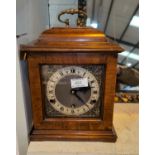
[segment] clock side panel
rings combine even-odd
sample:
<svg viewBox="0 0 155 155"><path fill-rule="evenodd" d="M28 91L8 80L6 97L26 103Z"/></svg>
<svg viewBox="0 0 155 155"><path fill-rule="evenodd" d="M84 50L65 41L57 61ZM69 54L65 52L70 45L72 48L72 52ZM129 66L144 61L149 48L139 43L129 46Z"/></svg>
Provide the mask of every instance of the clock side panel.
<svg viewBox="0 0 155 155"><path fill-rule="evenodd" d="M116 86L116 82L117 66L117 55L113 56L110 57L109 55L108 60L106 66L105 74L104 97L104 107L103 111L104 111L103 117L106 130L107 129L112 129L113 127L113 119L114 103L114 99Z"/></svg>

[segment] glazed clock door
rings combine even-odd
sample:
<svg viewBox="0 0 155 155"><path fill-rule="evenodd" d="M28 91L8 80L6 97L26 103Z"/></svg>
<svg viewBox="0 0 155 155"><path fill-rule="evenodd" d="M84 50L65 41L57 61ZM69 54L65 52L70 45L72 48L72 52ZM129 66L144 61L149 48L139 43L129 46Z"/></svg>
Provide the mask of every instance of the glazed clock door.
<svg viewBox="0 0 155 155"><path fill-rule="evenodd" d="M101 96L102 92L104 75L104 66L102 65L49 65L45 64L47 65L41 65L41 75L43 98L43 102L45 107L44 109L44 113L46 118L101 118L102 100Z"/></svg>
<svg viewBox="0 0 155 155"><path fill-rule="evenodd" d="M95 134L103 134L99 131L107 130L108 134L111 134L112 124L112 104L115 79L110 75L114 73L116 68L113 64L117 62L116 58L111 56L107 57L105 55L95 54L91 54L87 57L85 53L77 54L79 55L67 54L56 54L52 54L44 57L32 55L28 59L30 82L32 98L33 121L34 125L34 134L44 134L44 130L50 134L60 134L55 133L58 129L60 133L63 129L65 135L65 131L72 130L73 132L80 131L87 131L91 133L93 130Z"/></svg>
<svg viewBox="0 0 155 155"><path fill-rule="evenodd" d="M116 73L116 65L117 61L116 57L108 55L94 54L93 53L88 56L84 53L80 53L77 55L69 54L58 54L52 53L54 54L42 56L42 55L37 56L32 54L28 59L30 83L32 98L33 124L33 128L31 136L31 139L41 140L45 139L50 140L56 139L79 140L99 140L116 141L116 135L113 129L112 119L114 90L115 90L115 80L113 77L114 73Z"/></svg>

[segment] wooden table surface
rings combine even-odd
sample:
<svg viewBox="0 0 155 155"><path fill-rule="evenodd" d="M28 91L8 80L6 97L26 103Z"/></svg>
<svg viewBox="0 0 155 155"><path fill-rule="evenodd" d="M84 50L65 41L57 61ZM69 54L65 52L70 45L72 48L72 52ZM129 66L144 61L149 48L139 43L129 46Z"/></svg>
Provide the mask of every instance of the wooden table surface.
<svg viewBox="0 0 155 155"><path fill-rule="evenodd" d="M35 142L37 141L30 142L27 155L138 155L139 149L138 151L139 139L139 113L139 104L115 104L114 111L114 124L118 137L117 142L115 143L95 142L71 142L53 141Z"/></svg>

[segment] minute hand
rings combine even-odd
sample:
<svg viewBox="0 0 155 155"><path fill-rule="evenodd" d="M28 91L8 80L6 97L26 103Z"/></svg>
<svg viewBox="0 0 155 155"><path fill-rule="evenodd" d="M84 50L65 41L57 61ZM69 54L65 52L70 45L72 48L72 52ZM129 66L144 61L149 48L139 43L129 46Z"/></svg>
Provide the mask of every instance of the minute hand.
<svg viewBox="0 0 155 155"><path fill-rule="evenodd" d="M79 96L75 90L73 90L71 91L73 95L74 95L83 103L85 103L85 101Z"/></svg>
<svg viewBox="0 0 155 155"><path fill-rule="evenodd" d="M81 102L85 104L85 102L76 92L75 95Z"/></svg>

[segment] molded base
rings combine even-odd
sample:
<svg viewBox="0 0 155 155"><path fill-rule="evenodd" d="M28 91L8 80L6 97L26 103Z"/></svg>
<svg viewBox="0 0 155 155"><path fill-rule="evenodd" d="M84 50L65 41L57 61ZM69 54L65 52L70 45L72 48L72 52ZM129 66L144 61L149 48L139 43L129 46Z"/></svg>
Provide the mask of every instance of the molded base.
<svg viewBox="0 0 155 155"><path fill-rule="evenodd" d="M30 140L33 141L61 141L65 140L70 141L99 141L112 142L116 142L117 136L115 131L113 127L112 130L94 131L84 131L78 130L80 131L66 130L39 130L33 129L30 135Z"/></svg>

